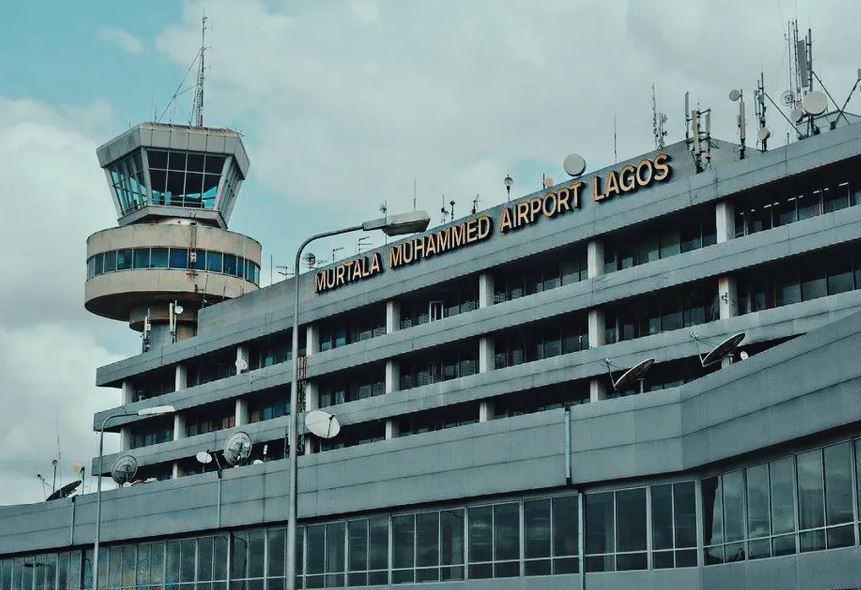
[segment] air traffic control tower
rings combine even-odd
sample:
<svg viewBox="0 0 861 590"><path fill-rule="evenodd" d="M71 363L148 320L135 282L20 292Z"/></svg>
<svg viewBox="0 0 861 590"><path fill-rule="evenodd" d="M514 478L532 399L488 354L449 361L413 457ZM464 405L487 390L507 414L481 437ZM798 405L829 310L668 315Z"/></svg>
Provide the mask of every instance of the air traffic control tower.
<svg viewBox="0 0 861 590"><path fill-rule="evenodd" d="M99 162L105 173L118 217L118 227L98 231L87 238L87 277L85 285L85 308L98 315L128 322L131 328L142 333L142 351L196 335L197 313L202 306L238 296L258 288L261 245L255 240L226 228L250 164L239 134L233 130L158 123L142 123L96 149Z"/></svg>

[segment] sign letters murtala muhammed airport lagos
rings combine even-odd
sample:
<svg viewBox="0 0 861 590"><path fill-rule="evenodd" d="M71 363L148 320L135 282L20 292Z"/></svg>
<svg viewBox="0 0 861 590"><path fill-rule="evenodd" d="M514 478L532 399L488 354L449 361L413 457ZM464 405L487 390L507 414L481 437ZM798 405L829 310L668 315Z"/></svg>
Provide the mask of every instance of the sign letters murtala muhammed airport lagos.
<svg viewBox="0 0 861 590"><path fill-rule="evenodd" d="M449 226L439 231L398 243L388 247L388 267L394 269L412 264L424 258L430 258L489 238L493 232L493 219L487 215L478 215L458 224ZM499 221L499 232L504 234L535 223L542 217L550 219L579 209L582 189L585 183L580 180L573 180L570 185L546 191L543 195L535 196L502 209ZM591 198L597 202L605 201L617 195L623 195L668 179L671 171L669 154L661 152L652 159L643 159L635 165L629 163L617 171L612 169L604 176L596 175L591 180ZM333 290L351 283L367 279L383 272L383 258L381 252L375 252L368 256L350 259L315 273L315 293L321 293Z"/></svg>

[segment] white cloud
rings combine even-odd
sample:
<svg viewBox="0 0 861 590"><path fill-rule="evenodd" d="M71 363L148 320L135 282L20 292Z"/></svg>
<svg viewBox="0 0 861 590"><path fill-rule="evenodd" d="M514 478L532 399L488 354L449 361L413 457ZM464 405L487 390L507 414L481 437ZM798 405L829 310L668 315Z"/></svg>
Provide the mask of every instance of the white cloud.
<svg viewBox="0 0 861 590"><path fill-rule="evenodd" d="M144 44L142 40L136 36L121 28L117 27L108 27L99 30L99 38L104 41L110 43L131 54L136 55L143 53L144 49Z"/></svg>

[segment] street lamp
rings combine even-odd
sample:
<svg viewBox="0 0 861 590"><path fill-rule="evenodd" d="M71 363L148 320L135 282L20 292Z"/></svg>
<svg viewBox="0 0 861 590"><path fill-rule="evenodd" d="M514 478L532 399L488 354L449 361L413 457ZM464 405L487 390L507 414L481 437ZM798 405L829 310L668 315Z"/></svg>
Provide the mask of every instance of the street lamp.
<svg viewBox="0 0 861 590"><path fill-rule="evenodd" d="M104 431L108 422L114 419L133 416L154 416L166 414L171 414L176 411L174 407L169 405L157 406L141 409L135 412L108 415L103 421L100 430L99 455L97 481L97 494L93 568L93 590L99 590L99 555L100 535L101 491L103 448L103 443Z"/></svg>
<svg viewBox="0 0 861 590"><path fill-rule="evenodd" d="M513 184L514 180L508 173L504 180L504 183L506 188L508 200L510 203L510 198L511 188Z"/></svg>
<svg viewBox="0 0 861 590"><path fill-rule="evenodd" d="M291 359L292 373L290 399L290 413L288 439L289 453L289 478L287 544L287 590L296 590L296 541L297 507L297 447L298 371L298 355L300 260L303 249L311 242L317 239L358 231L380 230L389 237L409 234L423 231L429 226L430 218L426 211L415 211L383 217L368 221L358 225L321 233L311 236L301 243L296 253L295 259L293 324L292 329L292 355Z"/></svg>

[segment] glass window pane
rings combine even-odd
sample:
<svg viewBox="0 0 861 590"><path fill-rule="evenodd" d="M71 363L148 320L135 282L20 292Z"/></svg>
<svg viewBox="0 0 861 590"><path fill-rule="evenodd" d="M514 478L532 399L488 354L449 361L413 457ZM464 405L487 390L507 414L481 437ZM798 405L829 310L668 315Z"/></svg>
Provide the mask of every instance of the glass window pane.
<svg viewBox="0 0 861 590"><path fill-rule="evenodd" d="M616 526L617 540L616 545L618 551L631 551L644 550L646 546L646 497L645 488L633 489L616 492Z"/></svg>
<svg viewBox="0 0 861 590"><path fill-rule="evenodd" d="M103 272L111 272L116 270L116 251L112 251L104 252L104 265Z"/></svg>
<svg viewBox="0 0 861 590"><path fill-rule="evenodd" d="M693 482L682 482L673 484L675 532L675 545L677 548L686 547L696 547L696 528L695 487Z"/></svg>
<svg viewBox="0 0 861 590"><path fill-rule="evenodd" d="M744 493L743 476L741 471L737 471L722 475L723 492L724 525L725 541L732 541L744 539Z"/></svg>
<svg viewBox="0 0 861 590"><path fill-rule="evenodd" d="M152 248L150 256L150 266L154 268L168 268L168 248Z"/></svg>
<svg viewBox="0 0 861 590"><path fill-rule="evenodd" d="M263 530L255 530L248 533L248 576L252 578L261 577L264 575L264 568L265 534Z"/></svg>
<svg viewBox="0 0 861 590"><path fill-rule="evenodd" d="M179 269L184 269L188 267L188 250L183 248L170 248L170 268Z"/></svg>
<svg viewBox="0 0 861 590"><path fill-rule="evenodd" d="M117 270L123 270L132 268L132 264L133 252L131 249L122 249L117 251Z"/></svg>
<svg viewBox="0 0 861 590"><path fill-rule="evenodd" d="M203 170L204 155L199 153L189 153L187 157L187 168L189 171L202 172Z"/></svg>
<svg viewBox="0 0 861 590"><path fill-rule="evenodd" d="M713 477L702 480L703 514L704 542L705 546L722 543L723 541L722 510L722 494L719 477Z"/></svg>
<svg viewBox="0 0 861 590"><path fill-rule="evenodd" d="M770 535L768 468L766 464L747 469L747 506L748 534L751 539Z"/></svg>
<svg viewBox="0 0 861 590"><path fill-rule="evenodd" d="M388 549L389 525L388 518L383 517L370 519L369 526L369 565L370 569L388 569Z"/></svg>
<svg viewBox="0 0 861 590"><path fill-rule="evenodd" d="M548 498L544 500L524 501L524 544L525 558L549 557L551 553L551 502Z"/></svg>
<svg viewBox="0 0 861 590"><path fill-rule="evenodd" d="M600 493L598 494L587 494L585 498L586 538L586 554L612 553L615 549L615 541L613 515L613 493Z"/></svg>
<svg viewBox="0 0 861 590"><path fill-rule="evenodd" d="M393 568L412 568L414 565L414 540L415 524L413 515L401 515L392 517L393 553Z"/></svg>
<svg viewBox="0 0 861 590"><path fill-rule="evenodd" d="M235 276L237 271L237 263L236 256L232 254L224 254L224 265L223 272L226 274Z"/></svg>
<svg viewBox="0 0 861 590"><path fill-rule="evenodd" d="M285 570L286 530L281 527L276 529L270 529L267 534L267 576L271 577L284 576Z"/></svg>
<svg viewBox="0 0 861 590"><path fill-rule="evenodd" d="M213 537L205 537L198 540L197 563L197 572L196 579L202 581L208 581L213 579L212 575L213 553L214 542Z"/></svg>
<svg viewBox="0 0 861 590"><path fill-rule="evenodd" d="M464 560L464 514L463 510L449 510L440 512L441 543L442 541L440 563L444 565L456 565L463 564Z"/></svg>
<svg viewBox="0 0 861 590"><path fill-rule="evenodd" d="M165 169L167 166L167 152L161 150L147 149L147 157L150 168L156 168Z"/></svg>
<svg viewBox="0 0 861 590"><path fill-rule="evenodd" d="M832 295L852 290L853 288L853 274L851 264L847 261L842 261L836 263L828 268L828 294ZM107 272L108 263L106 254L105 268Z"/></svg>
<svg viewBox="0 0 861 590"><path fill-rule="evenodd" d="M206 251L206 270L214 272L222 272L222 253L213 251Z"/></svg>
<svg viewBox="0 0 861 590"><path fill-rule="evenodd" d="M468 512L469 524L469 556L471 562L492 561L492 507L488 506L481 507L470 507Z"/></svg>
<svg viewBox="0 0 861 590"><path fill-rule="evenodd" d="M337 523L331 523L326 525L326 572L331 574L345 571L345 522L339 522ZM326 576L327 586L343 585L343 576L330 576Z"/></svg>
<svg viewBox="0 0 861 590"><path fill-rule="evenodd" d="M307 556L306 559L306 572L309 574L323 573L325 560L325 530L324 525L313 525L306 527Z"/></svg>
<svg viewBox="0 0 861 590"><path fill-rule="evenodd" d="M805 271L802 283L802 299L805 301L821 297L826 296L827 290L825 273L824 269L810 269Z"/></svg>
<svg viewBox="0 0 861 590"><path fill-rule="evenodd" d="M349 563L349 571L363 571L368 569L368 520L357 520L348 523Z"/></svg>
<svg viewBox="0 0 861 590"><path fill-rule="evenodd" d="M519 559L520 554L519 547L519 505L514 503L496 505L493 507L494 529L494 560L500 560Z"/></svg>
<svg viewBox="0 0 861 590"><path fill-rule="evenodd" d="M672 510L673 506L672 499L672 484L652 486L651 491L652 535L652 543L653 549L670 549L674 547L673 536Z"/></svg>
<svg viewBox="0 0 861 590"><path fill-rule="evenodd" d="M577 555L579 551L578 524L579 509L577 496L572 495L554 498L552 502L553 534L553 556L564 556Z"/></svg>
<svg viewBox="0 0 861 590"><path fill-rule="evenodd" d="M775 534L791 532L795 531L795 506L793 490L793 458L788 458L773 462L769 464L772 531Z"/></svg>
<svg viewBox="0 0 861 590"><path fill-rule="evenodd" d="M180 541L168 541L166 545L165 576L165 582L169 584L179 582L180 557Z"/></svg>
<svg viewBox="0 0 861 590"><path fill-rule="evenodd" d="M416 564L418 567L429 566L434 566L439 564L439 514L436 512L419 514L416 517Z"/></svg>
<svg viewBox="0 0 861 590"><path fill-rule="evenodd" d="M207 154L205 162L205 171L209 173L215 174L219 174L222 172L224 160L224 156L219 155Z"/></svg>
<svg viewBox="0 0 861 590"><path fill-rule="evenodd" d="M168 157L168 168L172 170L185 170L186 156L186 152L174 151L170 151Z"/></svg>
<svg viewBox="0 0 861 590"><path fill-rule="evenodd" d="M134 261L133 266L135 269L139 269L148 268L149 264L149 256L150 252L149 248L135 248L134 251Z"/></svg>
<svg viewBox="0 0 861 590"><path fill-rule="evenodd" d="M196 544L196 539L186 539L181 542L180 582L193 582L195 578Z"/></svg>
<svg viewBox="0 0 861 590"><path fill-rule="evenodd" d="M797 469L800 528L805 529L824 526L824 493L822 477L822 450L817 450L797 455Z"/></svg>
<svg viewBox="0 0 861 590"><path fill-rule="evenodd" d="M825 492L826 514L826 524L831 525L853 521L851 448L849 442L839 444L824 448Z"/></svg>

